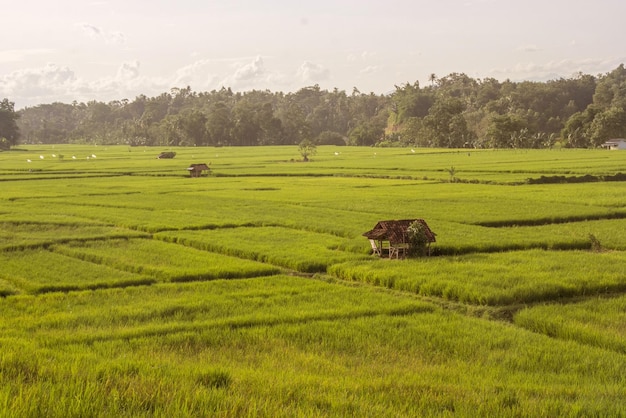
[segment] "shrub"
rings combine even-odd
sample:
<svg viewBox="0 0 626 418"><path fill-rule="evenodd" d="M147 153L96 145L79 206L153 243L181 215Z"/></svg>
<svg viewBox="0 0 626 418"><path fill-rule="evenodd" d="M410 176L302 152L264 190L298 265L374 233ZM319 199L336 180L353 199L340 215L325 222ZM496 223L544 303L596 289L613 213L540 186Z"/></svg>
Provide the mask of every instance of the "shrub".
<svg viewBox="0 0 626 418"><path fill-rule="evenodd" d="M345 146L346 142L345 138L340 134L336 132L330 131L322 131L317 137L315 141L316 145L328 145Z"/></svg>
<svg viewBox="0 0 626 418"><path fill-rule="evenodd" d="M407 231L407 235L409 240L409 256L424 256L428 253L429 240L426 229L426 226L422 223L418 221L414 221L409 227Z"/></svg>
<svg viewBox="0 0 626 418"><path fill-rule="evenodd" d="M298 149L302 157L305 162L309 161L309 157L315 155L317 151L317 148L315 144L311 141L307 139L306 139L302 141L301 141Z"/></svg>

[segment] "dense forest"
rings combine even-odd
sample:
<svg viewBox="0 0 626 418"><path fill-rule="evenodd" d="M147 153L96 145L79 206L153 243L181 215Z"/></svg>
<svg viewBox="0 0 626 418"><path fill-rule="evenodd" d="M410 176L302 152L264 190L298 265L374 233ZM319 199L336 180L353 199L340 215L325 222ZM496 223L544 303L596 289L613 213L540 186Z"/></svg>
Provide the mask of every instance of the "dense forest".
<svg viewBox="0 0 626 418"><path fill-rule="evenodd" d="M453 73L441 78L432 73L428 85L422 86L417 82L396 86L394 91L385 95L365 94L354 88L352 92L323 90L317 85L303 88L293 93L258 91L236 93L227 88L206 92L195 92L188 88L175 88L156 97L139 96L132 100L64 104L60 103L44 104L19 110L17 122L21 143L80 143L179 146L236 146L297 144L306 139L318 144L377 146L539 148L559 145L569 147L595 147L611 138L626 137L626 70L623 64L609 73L593 76L580 73L573 77L545 82L501 82L492 78L474 79L462 73Z"/></svg>

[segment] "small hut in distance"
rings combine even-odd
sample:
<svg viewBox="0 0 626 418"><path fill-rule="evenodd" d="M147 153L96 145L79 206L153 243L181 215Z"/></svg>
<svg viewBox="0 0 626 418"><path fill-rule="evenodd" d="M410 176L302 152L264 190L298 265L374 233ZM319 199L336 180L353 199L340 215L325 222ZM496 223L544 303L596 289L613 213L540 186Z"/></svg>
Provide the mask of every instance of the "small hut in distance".
<svg viewBox="0 0 626 418"><path fill-rule="evenodd" d="M176 152L161 152L157 157L157 159L172 159L176 156Z"/></svg>
<svg viewBox="0 0 626 418"><path fill-rule="evenodd" d="M200 163L196 164L192 164L186 169L189 171L190 177L194 178L203 176L202 175L203 171L210 171L210 169L207 164L203 163Z"/></svg>
<svg viewBox="0 0 626 418"><path fill-rule="evenodd" d="M436 234L431 230L423 219L405 219L403 220L391 220L379 221L372 230L363 233L363 236L369 239L372 249L372 253L381 257L398 258L403 258L407 256L411 249L411 239L409 229L414 224L418 225L423 233L428 254L430 254L430 244L436 241L435 236Z"/></svg>
<svg viewBox="0 0 626 418"><path fill-rule="evenodd" d="M610 150L626 150L626 139L620 138L618 139L612 139L607 141L601 145L601 147Z"/></svg>

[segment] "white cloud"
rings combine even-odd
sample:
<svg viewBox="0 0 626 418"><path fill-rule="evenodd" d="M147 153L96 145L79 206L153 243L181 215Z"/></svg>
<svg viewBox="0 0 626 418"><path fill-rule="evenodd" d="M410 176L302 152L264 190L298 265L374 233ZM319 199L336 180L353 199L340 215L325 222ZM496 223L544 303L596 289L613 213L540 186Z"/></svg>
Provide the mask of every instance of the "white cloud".
<svg viewBox="0 0 626 418"><path fill-rule="evenodd" d="M211 73L210 68L214 61L205 59L201 59L191 64L180 68L175 72L174 77L173 85L181 87L191 86L195 90L201 90L210 89L217 79L217 75Z"/></svg>
<svg viewBox="0 0 626 418"><path fill-rule="evenodd" d="M0 97L8 97L15 102L17 108L58 101L64 102L98 100L106 101L132 97L142 93L148 94L165 91L170 87L168 82L160 80L143 78L139 72L139 61L121 63L114 76L106 77L91 81L84 80L76 76L73 70L50 63L40 68L31 68L19 70L0 77Z"/></svg>
<svg viewBox="0 0 626 418"><path fill-rule="evenodd" d="M78 77L72 69L52 63L39 68L31 68L19 70L6 75L0 75L0 97L8 97L15 102L17 108L58 101L68 103L73 101L86 102L92 100L105 101L131 99L140 94L157 95L174 87L184 87L189 86L196 91L206 91L224 86L237 90L263 89L278 90L286 88L300 87L303 83L308 84L317 83L329 78L329 70L320 65L306 61L290 76L266 69L262 56L257 56L247 62L238 61L229 67L225 64L231 59L202 59L180 68L169 75L148 77L141 74L141 65L139 61L127 61L122 63L110 75L90 80Z"/></svg>
<svg viewBox="0 0 626 418"><path fill-rule="evenodd" d="M139 75L139 69L140 65L138 61L131 62L126 62L121 65L118 69L116 78L119 80L131 80L136 79Z"/></svg>
<svg viewBox="0 0 626 418"><path fill-rule="evenodd" d="M116 71L115 76L105 77L89 82L80 84L80 98L77 100L100 100L104 101L117 100L124 98L131 98L139 94L143 94L150 95L164 92L171 88L170 80L159 78L152 78L141 76L139 69L141 64L137 61L129 61L121 64Z"/></svg>
<svg viewBox="0 0 626 418"><path fill-rule="evenodd" d="M305 83L316 83L321 81L328 80L330 76L330 71L326 68L318 64L313 63L308 61L304 61L300 67L297 72L297 74L301 81Z"/></svg>
<svg viewBox="0 0 626 418"><path fill-rule="evenodd" d="M363 75L368 75L375 74L381 71L379 66L369 66L360 70L359 73Z"/></svg>
<svg viewBox="0 0 626 418"><path fill-rule="evenodd" d="M84 23L79 25L80 27L87 36L92 39L98 39L102 34L102 30L101 32L100 28Z"/></svg>
<svg viewBox="0 0 626 418"><path fill-rule="evenodd" d="M253 83L263 78L267 74L262 57L257 56L252 62L239 66L232 75L228 76L225 80L225 85L230 85L234 86Z"/></svg>
<svg viewBox="0 0 626 418"><path fill-rule="evenodd" d="M9 96L17 103L19 103L19 98L37 102L46 97L51 97L66 96L68 92L72 91L74 86L78 81L73 71L66 67L60 67L54 64L50 63L41 68L27 69L21 69L0 77L0 95Z"/></svg>
<svg viewBox="0 0 626 418"><path fill-rule="evenodd" d="M506 68L493 69L489 72L496 78L509 78L514 81L524 80L543 81L552 80L561 77L568 78L579 72L594 75L604 72L606 68L614 68L624 61L624 57L612 59L587 59L573 60L567 59L550 61L542 63L532 62L518 63L512 67Z"/></svg>
<svg viewBox="0 0 626 418"><path fill-rule="evenodd" d="M124 34L118 31L114 31L108 32L99 27L86 23L82 23L78 25L82 30L85 35L91 39L103 41L106 44L110 44L121 45L126 42Z"/></svg>
<svg viewBox="0 0 626 418"><path fill-rule="evenodd" d="M42 67L21 69L5 75L0 75L0 97L7 97L16 104L17 108L58 101L68 103L75 101L88 101L93 100L108 101L134 97L140 94L156 95L175 87L191 86L196 92L225 86L242 89L253 87L269 88L269 81L281 79L278 75L269 73L264 66L262 58L258 57L251 62L236 67L233 73L224 79L223 84L217 84L218 76L210 72L211 66L215 64L215 60L199 60L189 65L180 68L168 76L145 77L140 73L141 65L139 61L129 61L121 63L115 71L109 75L92 80L80 78L69 68L50 63Z"/></svg>
<svg viewBox="0 0 626 418"><path fill-rule="evenodd" d="M244 64L242 63L235 64L233 73L223 78L218 87L230 87L234 90L240 90L254 88L267 89L274 88L278 85L284 84L285 77L279 73L273 72L266 69L262 56L256 56L252 61Z"/></svg>

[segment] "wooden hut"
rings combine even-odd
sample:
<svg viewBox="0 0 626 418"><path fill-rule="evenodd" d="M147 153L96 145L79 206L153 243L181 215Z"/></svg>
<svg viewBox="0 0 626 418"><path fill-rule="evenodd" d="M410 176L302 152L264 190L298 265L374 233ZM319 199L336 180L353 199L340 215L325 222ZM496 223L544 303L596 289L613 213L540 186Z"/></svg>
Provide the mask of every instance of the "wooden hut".
<svg viewBox="0 0 626 418"><path fill-rule="evenodd" d="M430 244L435 242L435 233L431 230L423 219L406 219L404 220L391 220L379 221L372 230L363 233L363 236L369 239L372 249L372 253L382 257L387 256L390 258L398 258L405 257L408 252L410 243L409 242L408 230L411 225L416 222L420 223L426 228L424 228L428 242L429 253L430 251Z"/></svg>
<svg viewBox="0 0 626 418"><path fill-rule="evenodd" d="M207 164L203 163L198 163L200 164L192 164L186 169L190 172L190 177L201 177L203 171L210 171L210 169Z"/></svg>

